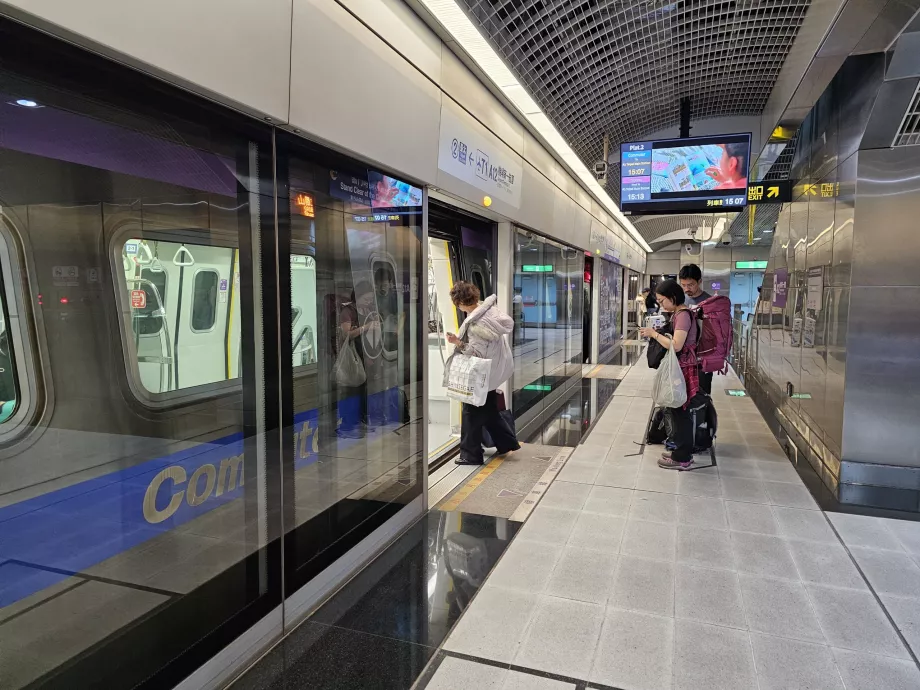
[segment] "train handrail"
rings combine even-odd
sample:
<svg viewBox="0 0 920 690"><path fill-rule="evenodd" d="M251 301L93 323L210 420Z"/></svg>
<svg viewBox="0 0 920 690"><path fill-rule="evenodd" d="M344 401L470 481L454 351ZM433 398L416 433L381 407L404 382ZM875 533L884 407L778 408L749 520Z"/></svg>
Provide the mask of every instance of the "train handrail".
<svg viewBox="0 0 920 690"><path fill-rule="evenodd" d="M173 264L180 267L187 266L192 266L196 263L192 254L185 244L182 244L177 250L173 258ZM179 258L183 253L188 256L188 261L181 261Z"/></svg>
<svg viewBox="0 0 920 690"><path fill-rule="evenodd" d="M150 286L157 308L148 314L134 316L133 312L131 318L148 318L152 316L158 316L162 318L161 327L158 333L161 340L165 345L165 356L158 357L135 355L138 362L160 363L160 393L166 392L172 389L173 379L173 361L172 345L169 335L169 330L166 310L156 284L148 279L137 277L125 279L129 285L144 286ZM166 370L166 388L163 387L164 377L164 366ZM141 336L136 335L136 341ZM137 347L137 341L134 346Z"/></svg>

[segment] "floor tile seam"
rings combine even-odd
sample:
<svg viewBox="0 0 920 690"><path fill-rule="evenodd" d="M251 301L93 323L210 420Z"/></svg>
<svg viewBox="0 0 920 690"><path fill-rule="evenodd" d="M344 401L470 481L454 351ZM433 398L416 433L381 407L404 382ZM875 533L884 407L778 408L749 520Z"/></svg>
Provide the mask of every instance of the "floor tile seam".
<svg viewBox="0 0 920 690"><path fill-rule="evenodd" d="M785 638L781 636L758 632L750 632L749 637L752 650L755 675L759 685L760 678L763 674L758 671L756 654L753 649L754 634L775 639L792 641L824 647L828 650L833 666L837 673L837 677L839 681L839 689L844 690L847 686L843 678L843 674L838 664L836 656L834 652L835 647L829 644L821 644L813 641L799 640L792 638Z"/></svg>
<svg viewBox="0 0 920 690"><path fill-rule="evenodd" d="M861 567L826 512L822 510L821 512L830 528L833 532L846 553L851 562L859 573L872 596L882 611L885 617L916 667L920 672L920 661L915 651L908 642L878 593Z"/></svg>

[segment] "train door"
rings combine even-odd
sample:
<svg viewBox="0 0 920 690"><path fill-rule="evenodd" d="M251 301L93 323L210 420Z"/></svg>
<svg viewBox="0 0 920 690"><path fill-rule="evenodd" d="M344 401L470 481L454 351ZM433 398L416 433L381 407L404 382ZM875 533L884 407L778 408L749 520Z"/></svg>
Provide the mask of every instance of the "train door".
<svg viewBox="0 0 920 690"><path fill-rule="evenodd" d="M461 408L459 403L448 398L443 384L445 364L454 348L447 342L447 333L457 333L462 322L463 314L455 308L450 298L450 292L456 281L463 280L472 283L478 288L483 299L494 293L494 255L492 225L484 221L468 216L440 204L432 203L429 209L427 291L429 313L428 334L428 370L426 374L428 390L428 462L435 462L457 448L460 436Z"/></svg>
<svg viewBox="0 0 920 690"><path fill-rule="evenodd" d="M230 248L199 245L190 246L179 244L170 260L178 270L178 281L179 304L175 319L177 325L174 336L175 388L182 388L209 384L226 379L226 358L213 356L217 352L223 352L226 348L229 308L230 285L233 278L234 251Z"/></svg>

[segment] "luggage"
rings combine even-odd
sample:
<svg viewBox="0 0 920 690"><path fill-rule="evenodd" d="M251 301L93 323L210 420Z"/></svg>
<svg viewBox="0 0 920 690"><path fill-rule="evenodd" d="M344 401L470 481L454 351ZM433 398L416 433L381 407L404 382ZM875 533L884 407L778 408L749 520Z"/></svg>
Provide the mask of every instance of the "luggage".
<svg viewBox="0 0 920 690"><path fill-rule="evenodd" d="M717 431L717 414L711 398L701 391L692 400L687 410L691 418L694 441L694 453L701 453L709 451L713 446Z"/></svg>
<svg viewBox="0 0 920 690"><path fill-rule="evenodd" d="M670 430L668 427L668 418L665 414L663 408L657 407L653 413L648 428L646 442L649 445L657 445L664 444L667 439L670 435Z"/></svg>
<svg viewBox="0 0 920 690"><path fill-rule="evenodd" d="M499 414L509 426L516 437L515 421L512 412L506 408L504 393L500 390L496 390L497 400L497 405L499 410ZM487 427L483 427L483 447L488 448L494 448L495 446Z"/></svg>
<svg viewBox="0 0 920 690"><path fill-rule="evenodd" d="M704 373L726 373L728 366L728 361L733 343L732 306L729 297L716 295L702 302L696 308L698 322L701 327L699 339L697 346L697 356Z"/></svg>

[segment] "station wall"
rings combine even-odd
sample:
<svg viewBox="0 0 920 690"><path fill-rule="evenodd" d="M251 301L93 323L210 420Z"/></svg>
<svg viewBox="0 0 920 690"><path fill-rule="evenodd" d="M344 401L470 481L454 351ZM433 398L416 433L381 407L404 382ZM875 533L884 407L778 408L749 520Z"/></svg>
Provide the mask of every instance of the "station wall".
<svg viewBox="0 0 920 690"><path fill-rule="evenodd" d="M482 144L491 159L511 171L520 170L516 193L505 199L492 193L491 213L581 249L600 253L644 272L645 251L464 64L460 57L402 0L264 0L260 3L168 0L153 4L139 0L111 3L104 0L2 0L1 13L121 61L214 100L395 171L468 202L480 204L487 191L446 171L444 147L462 135Z"/></svg>

